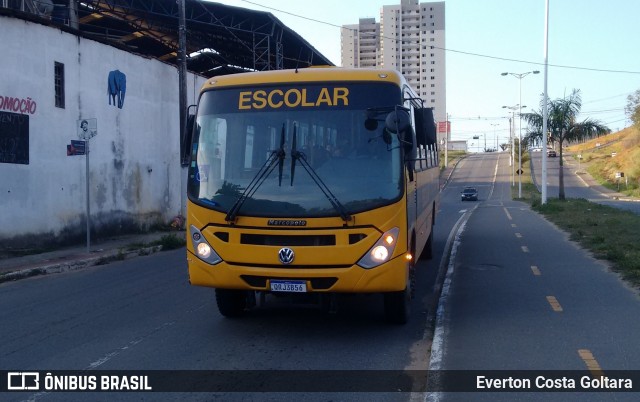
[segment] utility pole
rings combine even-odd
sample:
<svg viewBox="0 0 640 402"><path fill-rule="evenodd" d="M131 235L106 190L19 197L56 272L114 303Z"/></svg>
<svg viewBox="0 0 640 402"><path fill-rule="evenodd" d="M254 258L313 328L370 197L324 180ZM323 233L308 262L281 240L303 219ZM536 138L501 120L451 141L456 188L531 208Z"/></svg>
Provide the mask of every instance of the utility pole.
<svg viewBox="0 0 640 402"><path fill-rule="evenodd" d="M179 110L180 122L180 140L183 141L185 133L187 106L186 75L187 71L186 56L187 58L186 49L186 28L185 5L185 0L178 0L179 12L179 27L178 31L179 35L178 63L179 83L179 104L180 112Z"/></svg>
<svg viewBox="0 0 640 402"><path fill-rule="evenodd" d="M448 165L448 137L449 125L449 121L448 112L446 115L445 127L444 146L445 147L444 152L445 158L444 165L445 169Z"/></svg>
<svg viewBox="0 0 640 402"><path fill-rule="evenodd" d="M522 106L519 104L512 106L502 106L502 108L508 109L512 111L512 118L509 119L510 134L511 144L511 155L512 177L512 186L516 185L515 184L515 126L515 109L521 109L527 106ZM513 121L513 126L512 124Z"/></svg>
<svg viewBox="0 0 640 402"><path fill-rule="evenodd" d="M544 206L547 202L547 158L546 149L547 145L548 117L547 87L548 81L548 41L549 1L545 0L545 19L544 42L544 88L543 95L544 93L543 110L543 122L542 137L543 141L542 146L543 146L542 165L542 180L541 203Z"/></svg>
<svg viewBox="0 0 640 402"><path fill-rule="evenodd" d="M522 173L522 147L521 120L522 122L521 115L522 109L526 106L520 106L519 115L519 170L519 177L518 198L522 198L522 181L521 177ZM519 79L519 105L523 104L522 103L522 78L523 78L530 74L539 74L539 70L536 70L523 73L518 73L504 72L501 74L502 76L511 75Z"/></svg>

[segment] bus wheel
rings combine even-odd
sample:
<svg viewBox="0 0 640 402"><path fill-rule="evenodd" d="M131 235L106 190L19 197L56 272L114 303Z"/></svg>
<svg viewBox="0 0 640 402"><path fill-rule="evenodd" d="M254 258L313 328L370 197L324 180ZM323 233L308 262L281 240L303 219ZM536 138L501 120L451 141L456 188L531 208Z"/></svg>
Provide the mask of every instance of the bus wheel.
<svg viewBox="0 0 640 402"><path fill-rule="evenodd" d="M431 260L433 257L433 229L432 229L424 248L420 256L420 260Z"/></svg>
<svg viewBox="0 0 640 402"><path fill-rule="evenodd" d="M405 290L397 292L389 292L384 294L384 308L387 321L397 324L407 324L410 313L411 292L408 286Z"/></svg>
<svg viewBox="0 0 640 402"><path fill-rule="evenodd" d="M215 289L217 305L220 313L226 317L237 317L243 314L244 311L247 306L247 296L246 292L241 290L221 289Z"/></svg>

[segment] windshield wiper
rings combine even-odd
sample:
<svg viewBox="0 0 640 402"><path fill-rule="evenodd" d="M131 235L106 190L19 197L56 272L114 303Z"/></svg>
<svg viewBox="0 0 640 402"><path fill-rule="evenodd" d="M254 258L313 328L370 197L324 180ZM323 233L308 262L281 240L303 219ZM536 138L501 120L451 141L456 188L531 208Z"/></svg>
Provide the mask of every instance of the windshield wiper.
<svg viewBox="0 0 640 402"><path fill-rule="evenodd" d="M291 186L293 185L294 173L295 172L296 160L300 160L300 163L334 208L345 222L345 224L352 220L352 216L349 214L344 206L331 191L308 162L304 153L297 150L296 147L296 126L294 123L293 133L291 155L292 159L291 166Z"/></svg>
<svg viewBox="0 0 640 402"><path fill-rule="evenodd" d="M279 149L273 151L269 157L258 171L244 191L231 207L225 218L227 222L231 223L235 222L238 213L245 201L253 196L258 189L264 182L275 168L277 161L279 168L279 185L281 186L284 161L286 154L284 149L285 135L285 125L283 124Z"/></svg>

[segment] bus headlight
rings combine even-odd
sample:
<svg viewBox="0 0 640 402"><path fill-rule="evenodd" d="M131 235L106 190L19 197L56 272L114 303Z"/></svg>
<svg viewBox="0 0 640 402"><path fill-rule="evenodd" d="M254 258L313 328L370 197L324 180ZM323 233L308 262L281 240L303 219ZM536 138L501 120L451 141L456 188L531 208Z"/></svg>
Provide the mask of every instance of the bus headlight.
<svg viewBox="0 0 640 402"><path fill-rule="evenodd" d="M385 261L388 257L389 252L385 246L376 246L373 250L372 248L371 255L372 259L376 260L377 261Z"/></svg>
<svg viewBox="0 0 640 402"><path fill-rule="evenodd" d="M197 246L197 253L200 258L205 259L209 258L211 255L211 247L206 243L199 243Z"/></svg>
<svg viewBox="0 0 640 402"><path fill-rule="evenodd" d="M191 225L190 228L191 239L192 239L193 250L196 256L202 260L208 263L213 265L218 263L222 261L222 260L212 247L209 245L202 234L195 226Z"/></svg>
<svg viewBox="0 0 640 402"><path fill-rule="evenodd" d="M397 242L399 230L396 226L383 234L380 238L359 261L358 265L363 268L368 269L381 265L383 263L388 261L393 254Z"/></svg>

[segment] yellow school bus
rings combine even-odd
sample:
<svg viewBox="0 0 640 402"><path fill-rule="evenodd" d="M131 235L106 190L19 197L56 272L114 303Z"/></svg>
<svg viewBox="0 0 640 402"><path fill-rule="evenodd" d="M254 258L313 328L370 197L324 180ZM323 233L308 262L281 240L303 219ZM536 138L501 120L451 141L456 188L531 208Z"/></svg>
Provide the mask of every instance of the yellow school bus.
<svg viewBox="0 0 640 402"><path fill-rule="evenodd" d="M225 317L236 317L252 307L267 294L314 294L325 302L340 293L384 293L384 311L388 320L399 323L407 322L414 292L416 258L431 258L433 230L439 195L438 153L432 109L426 108L401 75L393 70L332 68L328 67L235 74L210 78L201 89L192 134L190 163L188 173L187 232L187 257L190 284L215 288L218 309Z"/></svg>

